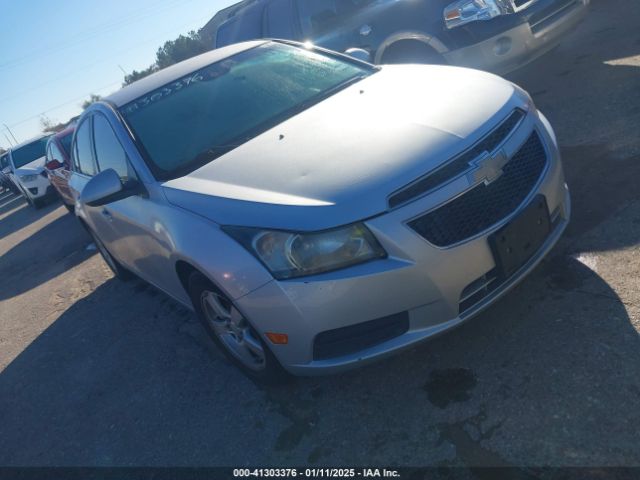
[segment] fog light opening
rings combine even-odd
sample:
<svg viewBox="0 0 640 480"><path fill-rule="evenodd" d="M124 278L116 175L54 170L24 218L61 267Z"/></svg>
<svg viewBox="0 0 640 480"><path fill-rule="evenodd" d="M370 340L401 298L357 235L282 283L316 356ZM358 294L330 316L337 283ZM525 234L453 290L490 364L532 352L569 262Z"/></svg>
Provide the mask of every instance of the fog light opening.
<svg viewBox="0 0 640 480"><path fill-rule="evenodd" d="M495 55L500 56L504 55L510 52L512 47L512 41L510 37L500 37L500 38L496 40L494 47L494 51Z"/></svg>

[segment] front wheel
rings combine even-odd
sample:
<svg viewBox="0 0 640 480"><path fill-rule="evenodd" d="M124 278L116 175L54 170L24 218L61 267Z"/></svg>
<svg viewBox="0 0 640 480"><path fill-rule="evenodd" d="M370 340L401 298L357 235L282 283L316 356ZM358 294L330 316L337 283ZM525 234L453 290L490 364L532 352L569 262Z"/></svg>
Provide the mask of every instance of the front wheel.
<svg viewBox="0 0 640 480"><path fill-rule="evenodd" d="M225 295L200 273L194 271L189 278L189 294L198 317L208 334L229 360L239 368L249 377L262 383L271 384L277 384L285 382L289 377L258 333L229 298Z"/></svg>

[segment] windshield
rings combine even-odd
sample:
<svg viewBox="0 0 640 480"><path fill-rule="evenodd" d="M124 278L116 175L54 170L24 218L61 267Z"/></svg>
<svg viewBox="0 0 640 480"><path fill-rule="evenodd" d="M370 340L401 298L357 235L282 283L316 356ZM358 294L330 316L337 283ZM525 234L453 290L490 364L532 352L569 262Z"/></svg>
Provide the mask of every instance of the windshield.
<svg viewBox="0 0 640 480"><path fill-rule="evenodd" d="M297 2L297 5L303 37L316 39L320 36L327 34L335 34L337 29L345 26L346 20L355 15L370 8L376 2L373 0L309 0Z"/></svg>
<svg viewBox="0 0 640 480"><path fill-rule="evenodd" d="M149 165L158 179L168 179L184 175L207 163L337 91L373 72L372 68L300 48L281 44L269 43L243 52L208 66L151 92L121 107L120 111L145 151Z"/></svg>
<svg viewBox="0 0 640 480"><path fill-rule="evenodd" d="M11 151L11 155L15 169L17 169L42 157L45 156L46 148L48 137L45 137L27 144Z"/></svg>

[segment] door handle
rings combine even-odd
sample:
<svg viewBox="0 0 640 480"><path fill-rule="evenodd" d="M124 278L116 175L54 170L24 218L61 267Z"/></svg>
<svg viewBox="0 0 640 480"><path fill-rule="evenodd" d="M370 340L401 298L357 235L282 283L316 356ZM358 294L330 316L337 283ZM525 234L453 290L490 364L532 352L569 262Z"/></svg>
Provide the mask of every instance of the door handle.
<svg viewBox="0 0 640 480"><path fill-rule="evenodd" d="M103 208L101 212L102 214L107 220L112 221L113 219L112 214L105 208Z"/></svg>

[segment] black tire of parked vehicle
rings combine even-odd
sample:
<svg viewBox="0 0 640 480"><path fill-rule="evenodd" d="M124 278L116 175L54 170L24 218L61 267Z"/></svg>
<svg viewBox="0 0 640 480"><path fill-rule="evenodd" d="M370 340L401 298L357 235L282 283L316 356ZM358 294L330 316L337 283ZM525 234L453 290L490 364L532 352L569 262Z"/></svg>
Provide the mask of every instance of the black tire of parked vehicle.
<svg viewBox="0 0 640 480"><path fill-rule="evenodd" d="M197 315L205 330L219 349L224 353L225 357L250 378L262 384L271 385L283 384L291 380L292 376L285 371L270 350L267 344L247 320L243 318L247 329L251 334L252 339L260 343L264 355L262 359L263 363L258 369L249 367L242 361L238 359L213 327L205 312L204 298L209 294L213 294L227 305L230 310L232 308L239 312L233 302L204 276L198 272L193 272L188 279L188 292Z"/></svg>
<svg viewBox="0 0 640 480"><path fill-rule="evenodd" d="M64 208L65 207L68 211L69 213L73 215L75 212L75 207L66 203L63 201Z"/></svg>
<svg viewBox="0 0 640 480"><path fill-rule="evenodd" d="M381 64L436 64L441 65L447 63L443 56L431 47L419 41L413 40L407 40L405 41L399 41L391 45L385 50L381 60Z"/></svg>
<svg viewBox="0 0 640 480"><path fill-rule="evenodd" d="M115 275L115 277L122 281L129 281L134 275L120 264L110 253L95 233L82 222L81 222L93 239L97 249L106 263Z"/></svg>

